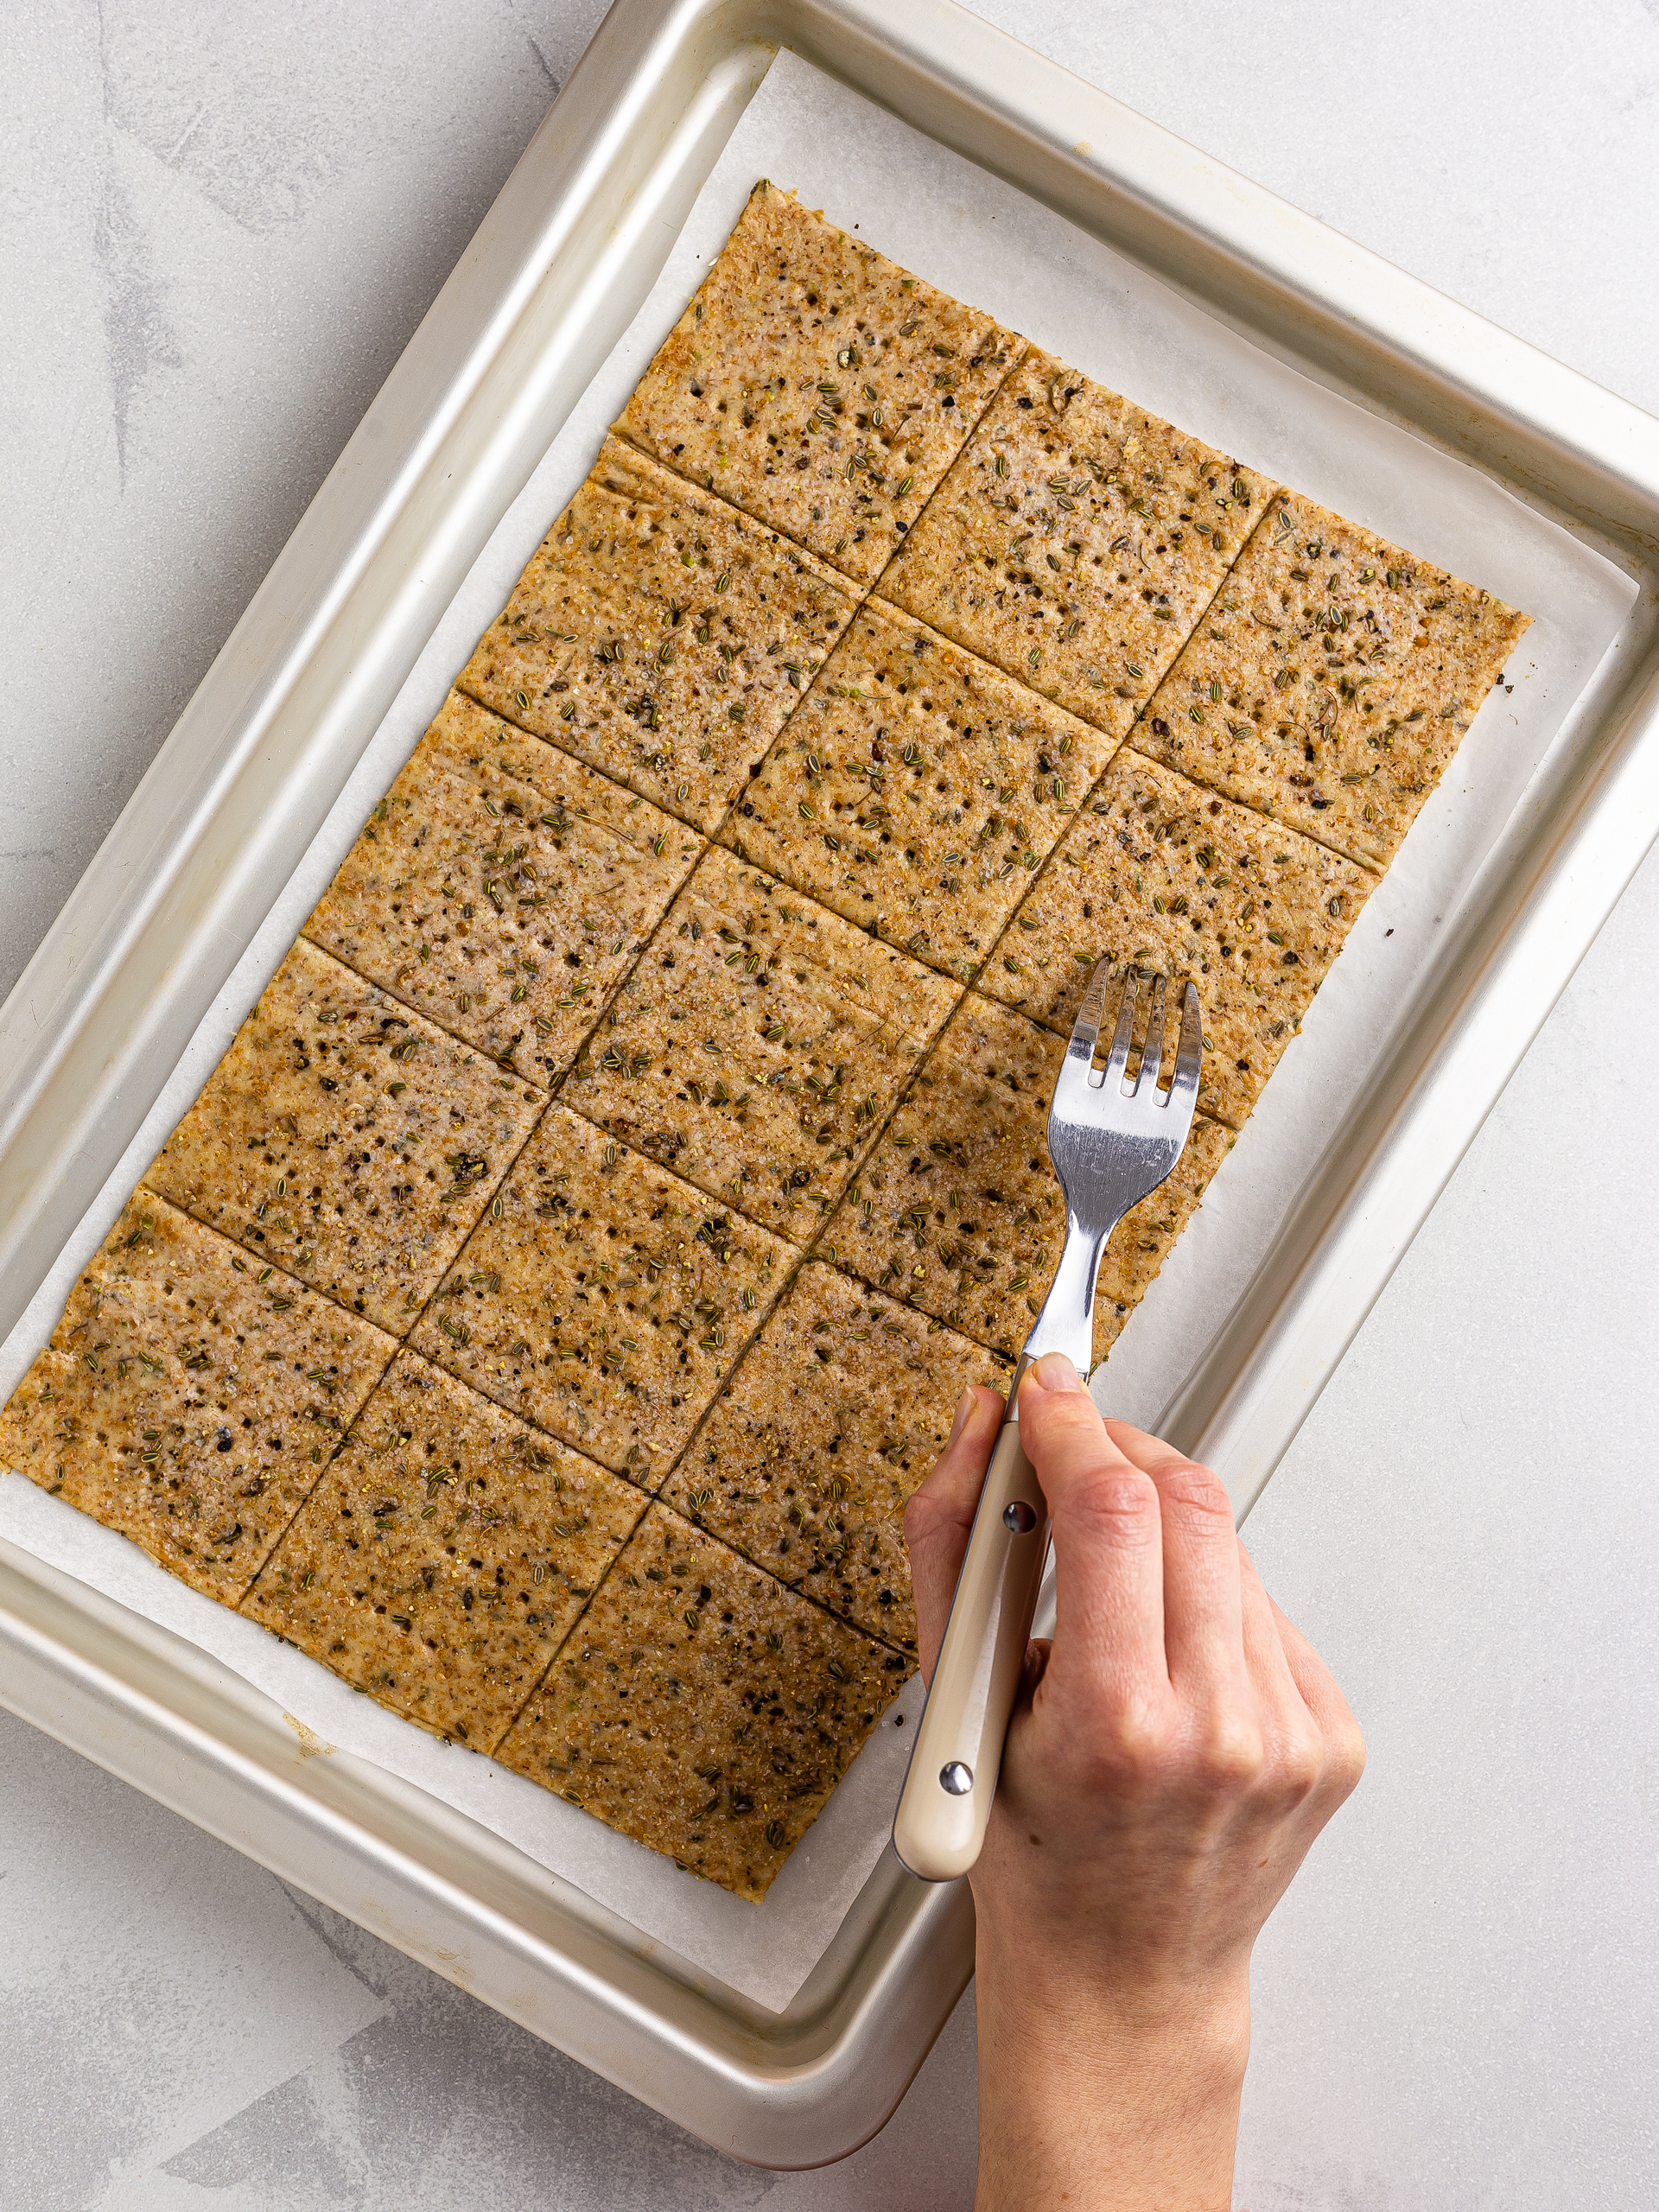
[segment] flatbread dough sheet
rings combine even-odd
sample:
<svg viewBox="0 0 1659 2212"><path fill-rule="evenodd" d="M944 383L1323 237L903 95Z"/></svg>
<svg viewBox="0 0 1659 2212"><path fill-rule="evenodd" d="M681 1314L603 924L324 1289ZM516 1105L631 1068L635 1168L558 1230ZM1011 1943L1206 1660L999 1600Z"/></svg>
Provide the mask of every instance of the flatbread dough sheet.
<svg viewBox="0 0 1659 2212"><path fill-rule="evenodd" d="M652 1507L555 1664L546 1686L498 1749L498 1758L694 1872L758 1903L914 1663L810 1604L661 1503Z"/></svg>
<svg viewBox="0 0 1659 2212"><path fill-rule="evenodd" d="M611 437L593 472L524 572L506 609L485 634L457 684L464 691L706 832L718 825L747 774L791 713L854 610L843 578L786 537Z"/></svg>
<svg viewBox="0 0 1659 2212"><path fill-rule="evenodd" d="M1119 1224L1103 1256L1093 1349L1103 1357L1160 1269L1527 620L1154 416L762 182L552 530L152 1175L188 1212L141 1187L0 1420L0 1454L215 1596L259 1619L421 1726L480 1747L691 1872L760 1899L912 1665L917 1635L901 1520L969 1383L1003 1386L1058 1262L1065 1220L1045 1141L1054 1071L1095 963L1198 990L1205 1039L1199 1111L1177 1170ZM1128 1065L1147 1049L1144 991Z"/></svg>
<svg viewBox="0 0 1659 2212"><path fill-rule="evenodd" d="M145 1185L238 1243L257 1259L282 1268L395 1335L407 1333L546 1104L546 1093L499 1067L302 938L285 958L199 1097L146 1171Z"/></svg>
<svg viewBox="0 0 1659 2212"><path fill-rule="evenodd" d="M905 1503L945 1443L960 1393L971 1383L1007 1389L1008 1366L977 1344L825 1265L810 1263L798 1274L666 1486L665 1497L772 1573L871 1632L913 1653L917 1635L902 1523Z"/></svg>
<svg viewBox="0 0 1659 2212"><path fill-rule="evenodd" d="M351 1682L432 1731L479 1750L491 1749L537 1686L565 1636L642 1515L648 1500L639 1489L527 1425L415 1356L403 1352L365 1404L346 1440L243 1599L241 1610Z"/></svg>
<svg viewBox="0 0 1659 2212"><path fill-rule="evenodd" d="M394 1339L141 1188L71 1294L61 1320L0 1416L0 1460L131 1540L188 1585L233 1606L306 1497L397 1347Z"/></svg>
<svg viewBox="0 0 1659 2212"><path fill-rule="evenodd" d="M753 861L808 890L845 918L964 983L975 979L1040 864L1113 755L1116 741L874 597L861 608L803 704L749 784L728 832Z"/></svg>
<svg viewBox="0 0 1659 2212"><path fill-rule="evenodd" d="M556 1104L513 1167L410 1339L427 1357L597 1461L651 1487L658 1483L781 1289L799 1254L792 1247Z"/></svg>

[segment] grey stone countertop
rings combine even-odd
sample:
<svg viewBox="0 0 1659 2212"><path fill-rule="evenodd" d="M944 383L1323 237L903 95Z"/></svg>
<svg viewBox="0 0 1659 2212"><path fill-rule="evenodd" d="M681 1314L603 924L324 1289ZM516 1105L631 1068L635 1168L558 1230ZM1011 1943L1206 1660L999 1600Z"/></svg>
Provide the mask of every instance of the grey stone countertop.
<svg viewBox="0 0 1659 2212"><path fill-rule="evenodd" d="M1238 2196L1255 2212L1400 2212L1413 2206L1554 2212L1659 2202L1656 1772L1659 1737L1659 1468L1656 1468L1659 862L1649 861L1592 951L1279 1471L1249 1532L1268 1586L1327 1656L1369 1732L1371 1767L1260 1944ZM23 965L406 340L599 18L585 0L25 0L4 27L3 275L0 990ZM975 2085L970 1997L883 2136L839 2168L775 2177L721 2158L440 1980L22 1725L0 1715L0 2201L7 2212L115 2206L122 2212L529 2212L531 2207L966 2212L973 2192ZM1402 0L1384 10L1352 0L980 0L1008 29L1300 205L1629 397L1659 409L1659 0ZM1586 1037L1603 1044L1600 1124L1586 1143L1573 1099Z"/></svg>

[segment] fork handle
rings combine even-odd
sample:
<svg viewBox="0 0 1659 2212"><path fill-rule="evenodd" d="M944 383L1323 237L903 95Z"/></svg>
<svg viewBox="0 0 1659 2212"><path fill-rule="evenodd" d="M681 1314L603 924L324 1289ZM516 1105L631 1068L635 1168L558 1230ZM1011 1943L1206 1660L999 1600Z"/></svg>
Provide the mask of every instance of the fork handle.
<svg viewBox="0 0 1659 2212"><path fill-rule="evenodd" d="M1049 1521L1046 1499L1021 1445L1017 1413L1019 1386L1031 1361L1020 1358L1003 1423L990 1461L895 1817L893 1840L898 1856L911 1872L929 1881L946 1881L969 1872L980 1854L996 1787L1006 1732L1020 1675L1048 1546Z"/></svg>

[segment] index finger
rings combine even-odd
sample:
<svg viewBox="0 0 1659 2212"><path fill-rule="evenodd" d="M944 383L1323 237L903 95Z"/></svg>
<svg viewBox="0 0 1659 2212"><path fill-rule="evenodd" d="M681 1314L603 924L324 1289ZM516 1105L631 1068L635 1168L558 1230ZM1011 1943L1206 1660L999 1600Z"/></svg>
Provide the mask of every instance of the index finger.
<svg viewBox="0 0 1659 2212"><path fill-rule="evenodd" d="M975 1517L988 1465L1002 1420L1005 1403L993 1388L970 1385L963 1389L944 1450L907 1503L902 1517L918 1625L918 1655L924 1678L930 1682Z"/></svg>
<svg viewBox="0 0 1659 2212"><path fill-rule="evenodd" d="M1049 1354L1026 1374L1018 1403L1021 1440L1048 1503L1054 1540L1057 1607L1053 1653L1045 1676L1046 1694L1082 1686L1121 1705L1147 1705L1167 1696L1170 1684L1166 1654L1160 1504L1155 1484L1114 1443L1071 1362L1063 1354Z"/></svg>

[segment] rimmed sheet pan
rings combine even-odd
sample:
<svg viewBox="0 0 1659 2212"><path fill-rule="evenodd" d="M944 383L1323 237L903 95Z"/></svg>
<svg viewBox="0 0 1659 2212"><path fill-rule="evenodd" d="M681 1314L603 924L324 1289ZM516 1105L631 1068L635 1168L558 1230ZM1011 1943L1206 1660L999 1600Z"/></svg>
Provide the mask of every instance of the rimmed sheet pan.
<svg viewBox="0 0 1659 2212"><path fill-rule="evenodd" d="M220 1048L585 461L758 172L770 170L912 265L1191 428L1533 612L1519 692L1488 708L1333 975L1304 1036L1109 1368L1102 1388L1219 1467L1246 1510L1659 824L1653 586L1659 521L1659 425L1301 217L953 6L643 4L615 10L0 1020L0 1141L9 1385L53 1322L67 1281ZM412 1788L381 1745L340 1750L305 1687L271 1681L290 1712L207 1655L203 1620L175 1616L195 1644L141 1617L168 1610L94 1549L120 1544L31 1491L1 1516L0 1686L4 1702L422 1958L721 2146L764 2164L810 2164L855 2148L896 2102L970 1970L971 1913L959 1891L923 1890L880 1853L880 1820L814 1846L821 1883L793 1926L794 1950L658 1916L640 1893L565 1868L486 1802L461 1813L442 1777ZM790 48L746 115L776 44Z"/></svg>

